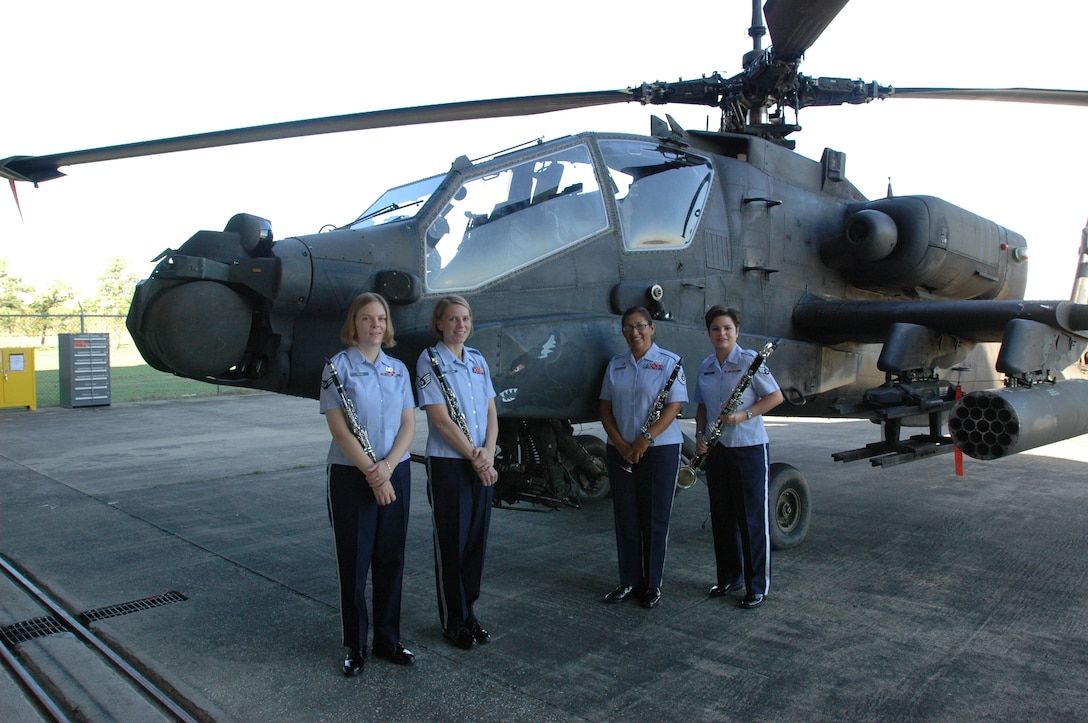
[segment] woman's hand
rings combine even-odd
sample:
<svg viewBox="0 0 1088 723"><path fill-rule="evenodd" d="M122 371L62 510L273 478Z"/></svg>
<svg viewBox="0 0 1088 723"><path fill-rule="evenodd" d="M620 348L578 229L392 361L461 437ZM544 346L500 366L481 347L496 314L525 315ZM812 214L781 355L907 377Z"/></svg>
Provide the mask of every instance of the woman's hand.
<svg viewBox="0 0 1088 723"><path fill-rule="evenodd" d="M383 506L390 504L396 500L396 495L391 483L387 481L382 485L372 489L376 501L378 505Z"/></svg>
<svg viewBox="0 0 1088 723"><path fill-rule="evenodd" d="M498 474L494 467L494 456L495 452L493 448L481 447L474 448L471 461L474 469L484 486L492 486L497 480Z"/></svg>
<svg viewBox="0 0 1088 723"><path fill-rule="evenodd" d="M363 471L368 484L372 489L376 489L384 484L391 482L393 468L385 459L378 461Z"/></svg>
<svg viewBox="0 0 1088 723"><path fill-rule="evenodd" d="M624 458L629 464L634 464L638 463L650 447L650 441L640 436L634 440L634 442L629 445Z"/></svg>
<svg viewBox="0 0 1088 723"><path fill-rule="evenodd" d="M730 414L721 416L720 418L723 424L729 426L736 426L748 419L748 416L746 412L735 412Z"/></svg>

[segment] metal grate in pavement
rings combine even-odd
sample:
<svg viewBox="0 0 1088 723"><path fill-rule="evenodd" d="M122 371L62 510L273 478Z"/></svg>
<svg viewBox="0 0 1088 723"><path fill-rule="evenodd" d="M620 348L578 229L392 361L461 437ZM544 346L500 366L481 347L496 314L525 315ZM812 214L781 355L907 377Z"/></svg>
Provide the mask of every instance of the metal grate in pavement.
<svg viewBox="0 0 1088 723"><path fill-rule="evenodd" d="M81 616L86 623L127 614L187 600L185 596L176 591L169 591L162 594L138 600L82 612Z"/></svg>
<svg viewBox="0 0 1088 723"><path fill-rule="evenodd" d="M68 632L54 617L40 617L11 624L0 628L0 636L7 647L12 648L19 643L29 640L54 634Z"/></svg>

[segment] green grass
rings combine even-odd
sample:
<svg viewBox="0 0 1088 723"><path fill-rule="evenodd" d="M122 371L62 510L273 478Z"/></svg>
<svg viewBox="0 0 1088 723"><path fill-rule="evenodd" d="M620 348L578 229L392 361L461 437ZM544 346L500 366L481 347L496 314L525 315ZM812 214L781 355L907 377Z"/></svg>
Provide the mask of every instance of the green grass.
<svg viewBox="0 0 1088 723"><path fill-rule="evenodd" d="M211 384L187 379L160 372L146 365L110 367L110 404L139 401L230 395L260 393L247 389ZM55 370L35 371L37 403L39 407L60 405L60 382L59 371Z"/></svg>
<svg viewBox="0 0 1088 723"><path fill-rule="evenodd" d="M110 404L141 401L262 393L247 389L211 384L183 378L158 371L148 366L132 344L123 344L110 347ZM38 407L61 406L60 386L59 355L56 345L32 346L36 388L35 393ZM13 346L5 343L0 338L0 346Z"/></svg>

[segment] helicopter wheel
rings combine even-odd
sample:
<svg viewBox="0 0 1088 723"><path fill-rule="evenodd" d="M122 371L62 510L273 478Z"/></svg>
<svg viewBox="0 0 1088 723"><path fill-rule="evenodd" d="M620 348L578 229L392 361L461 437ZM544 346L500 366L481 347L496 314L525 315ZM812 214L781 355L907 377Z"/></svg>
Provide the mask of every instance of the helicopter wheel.
<svg viewBox="0 0 1088 723"><path fill-rule="evenodd" d="M792 466L784 463L771 463L769 471L769 503L771 507L771 524L770 533L772 550L788 549L799 545L807 534L811 511L808 483L800 472Z"/></svg>
<svg viewBox="0 0 1088 723"><path fill-rule="evenodd" d="M577 485L576 489L579 500L585 502L593 502L605 499L610 494L610 484L607 472L603 472L594 478L579 469L575 474ZM606 449L604 441L593 435L579 435L574 438L577 443L583 447L587 454L594 458L596 467L601 470L605 470Z"/></svg>

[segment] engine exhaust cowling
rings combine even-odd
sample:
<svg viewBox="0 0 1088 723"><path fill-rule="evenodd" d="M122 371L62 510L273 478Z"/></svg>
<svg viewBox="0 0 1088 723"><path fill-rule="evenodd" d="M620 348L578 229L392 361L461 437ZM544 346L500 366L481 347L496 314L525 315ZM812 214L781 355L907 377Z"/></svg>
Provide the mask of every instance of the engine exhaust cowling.
<svg viewBox="0 0 1088 723"><path fill-rule="evenodd" d="M943 200L928 196L902 196L871 201L854 207L845 219L842 234L826 239L820 246L821 259L826 266L841 271L849 282L858 288L905 297L924 296L945 299L989 299L1022 298L1026 277L1026 243L1022 236Z"/></svg>

